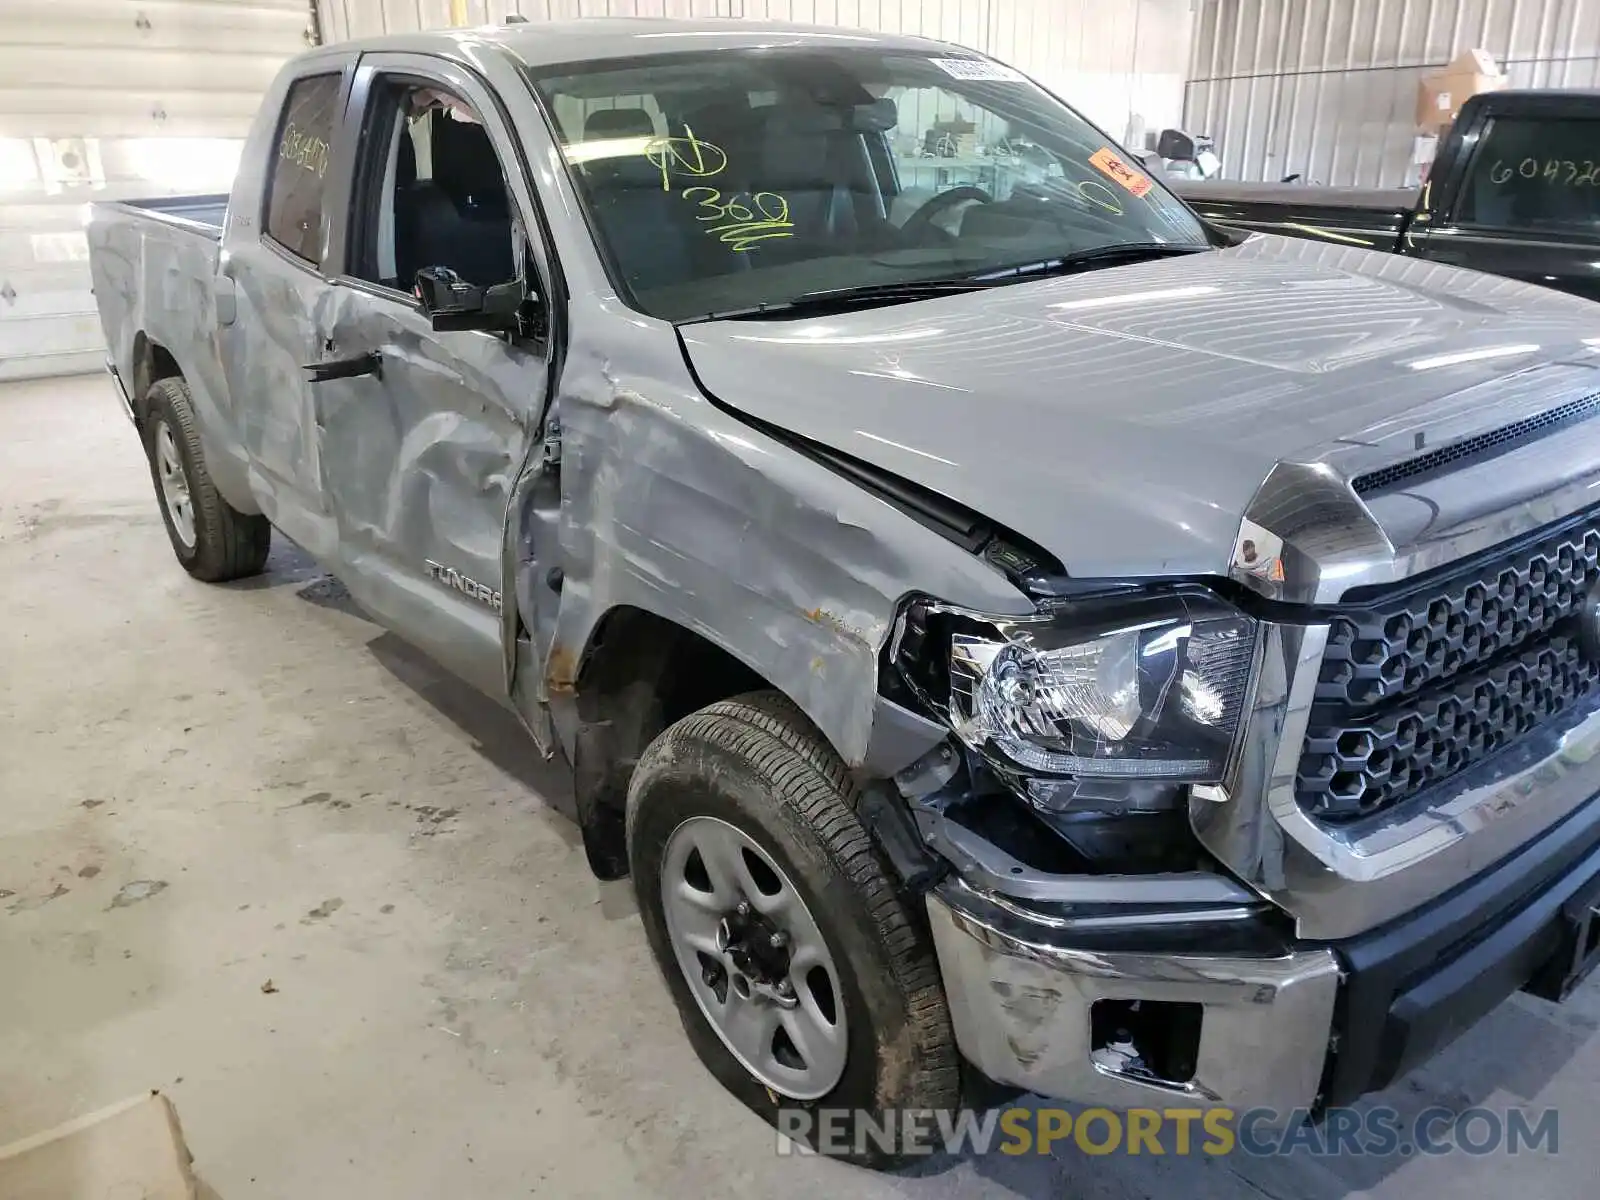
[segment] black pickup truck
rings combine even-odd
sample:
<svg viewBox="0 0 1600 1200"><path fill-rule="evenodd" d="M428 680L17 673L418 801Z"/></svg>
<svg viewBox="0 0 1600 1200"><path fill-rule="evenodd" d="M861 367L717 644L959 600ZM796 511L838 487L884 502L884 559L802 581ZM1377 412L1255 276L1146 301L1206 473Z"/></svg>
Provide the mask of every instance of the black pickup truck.
<svg viewBox="0 0 1600 1200"><path fill-rule="evenodd" d="M1218 225L1379 249L1484 271L1600 299L1600 91L1505 91L1482 94L1469 100L1441 141L1425 187L1389 190L1207 181L1174 181L1169 185L1204 217Z"/></svg>

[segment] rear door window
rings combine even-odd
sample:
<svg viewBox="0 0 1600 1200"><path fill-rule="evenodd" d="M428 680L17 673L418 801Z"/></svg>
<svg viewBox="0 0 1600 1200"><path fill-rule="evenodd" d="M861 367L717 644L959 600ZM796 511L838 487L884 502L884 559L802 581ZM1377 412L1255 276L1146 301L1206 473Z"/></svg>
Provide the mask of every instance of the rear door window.
<svg viewBox="0 0 1600 1200"><path fill-rule="evenodd" d="M325 220L325 189L335 127L339 114L342 75L332 73L308 76L295 81L289 88L274 150L268 165L266 219L266 233L286 250L316 266L322 262Z"/></svg>
<svg viewBox="0 0 1600 1200"><path fill-rule="evenodd" d="M1580 119L1539 120L1501 117L1493 119L1470 165L1458 209L1459 224L1507 230L1581 231L1600 234L1600 121Z"/></svg>

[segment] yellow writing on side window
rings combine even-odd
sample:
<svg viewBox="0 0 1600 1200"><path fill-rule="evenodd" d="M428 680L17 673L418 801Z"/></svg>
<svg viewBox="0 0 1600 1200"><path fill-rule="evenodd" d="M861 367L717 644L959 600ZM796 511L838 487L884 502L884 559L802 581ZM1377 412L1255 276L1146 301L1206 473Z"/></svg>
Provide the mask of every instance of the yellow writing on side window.
<svg viewBox="0 0 1600 1200"><path fill-rule="evenodd" d="M736 252L745 252L763 240L793 237L788 201L780 194L762 190L753 194L735 193L726 198L720 189L704 185L684 187L680 197L695 204L697 220L707 225L706 231ZM663 191L673 190L674 176L704 179L718 177L727 167L730 159L722 148L697 137L687 125L684 136L651 139L643 154L660 171Z"/></svg>
<svg viewBox="0 0 1600 1200"><path fill-rule="evenodd" d="M314 172L320 179L327 169L329 145L324 139L299 131L292 122L286 126L279 148L279 157L303 169Z"/></svg>
<svg viewBox="0 0 1600 1200"><path fill-rule="evenodd" d="M1529 156L1514 164L1498 159L1490 169L1490 181L1497 185L1505 184L1514 178L1524 181L1539 181L1551 185L1577 187L1588 186L1600 187L1600 175L1594 160L1564 160L1552 159L1543 161Z"/></svg>

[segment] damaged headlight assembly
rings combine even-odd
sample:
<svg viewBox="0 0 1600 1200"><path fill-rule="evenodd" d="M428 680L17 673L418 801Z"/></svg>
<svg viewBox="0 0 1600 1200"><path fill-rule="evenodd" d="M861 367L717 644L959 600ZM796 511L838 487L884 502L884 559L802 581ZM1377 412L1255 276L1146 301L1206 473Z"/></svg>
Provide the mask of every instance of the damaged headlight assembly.
<svg viewBox="0 0 1600 1200"><path fill-rule="evenodd" d="M901 613L889 651L895 667L915 695L947 721L955 735L1036 807L1051 811L1067 805L1086 787L1103 795L1149 793L1142 785L1219 783L1226 772L1236 743L1255 661L1257 623L1204 588L1184 586L1057 602L1029 618L987 617L926 600L912 600Z"/></svg>

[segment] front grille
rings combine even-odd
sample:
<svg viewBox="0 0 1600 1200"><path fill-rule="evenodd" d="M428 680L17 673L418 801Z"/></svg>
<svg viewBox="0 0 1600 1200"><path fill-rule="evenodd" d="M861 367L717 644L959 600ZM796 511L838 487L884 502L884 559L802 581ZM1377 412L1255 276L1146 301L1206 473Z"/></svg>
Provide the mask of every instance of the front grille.
<svg viewBox="0 0 1600 1200"><path fill-rule="evenodd" d="M1600 666L1581 652L1577 615L1589 588L1600 581L1600 511L1382 596L1343 608L1332 620L1295 786L1301 808L1327 822L1346 822L1379 813L1441 783L1561 713L1589 699L1600 684Z"/></svg>

